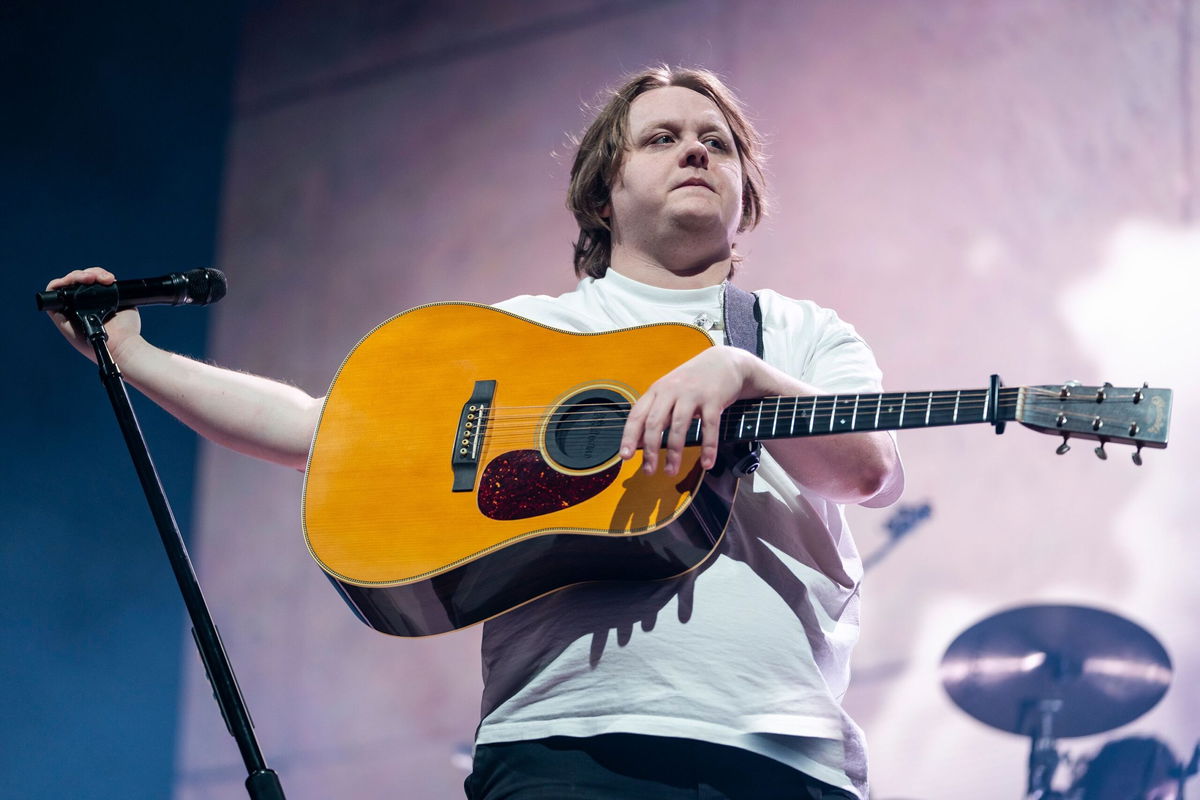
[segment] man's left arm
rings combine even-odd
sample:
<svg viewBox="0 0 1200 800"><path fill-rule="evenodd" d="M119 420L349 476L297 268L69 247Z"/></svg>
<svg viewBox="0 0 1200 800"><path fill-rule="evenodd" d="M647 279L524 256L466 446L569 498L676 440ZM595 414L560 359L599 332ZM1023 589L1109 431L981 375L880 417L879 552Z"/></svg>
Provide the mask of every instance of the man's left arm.
<svg viewBox="0 0 1200 800"><path fill-rule="evenodd" d="M894 485L901 477L900 461L893 437L887 432L875 431L772 440L768 446L772 456L796 482L832 501L845 504L863 503L875 498L893 494ZM750 372L753 388L749 397L786 396L806 396L832 393L793 377L752 356L746 367Z"/></svg>

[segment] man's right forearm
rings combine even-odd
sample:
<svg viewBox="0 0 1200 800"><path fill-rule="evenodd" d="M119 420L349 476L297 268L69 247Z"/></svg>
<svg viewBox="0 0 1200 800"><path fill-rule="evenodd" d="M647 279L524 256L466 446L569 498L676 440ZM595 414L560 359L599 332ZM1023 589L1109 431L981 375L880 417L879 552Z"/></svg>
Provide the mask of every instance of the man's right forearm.
<svg viewBox="0 0 1200 800"><path fill-rule="evenodd" d="M322 402L297 388L265 378L218 367L159 349L140 340L138 346L126 348L121 365L125 379L174 416L207 439L241 453L301 470L305 467Z"/></svg>

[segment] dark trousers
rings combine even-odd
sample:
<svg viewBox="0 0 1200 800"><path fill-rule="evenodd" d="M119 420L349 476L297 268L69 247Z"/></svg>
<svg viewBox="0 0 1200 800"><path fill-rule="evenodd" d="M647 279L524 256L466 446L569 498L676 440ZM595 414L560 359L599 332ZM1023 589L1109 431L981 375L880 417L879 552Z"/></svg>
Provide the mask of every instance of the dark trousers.
<svg viewBox="0 0 1200 800"><path fill-rule="evenodd" d="M854 796L816 780L770 758L734 748L685 739L623 734L610 734L587 738L553 737L548 739L480 745L476 748L474 770L464 783L468 800L778 800L854 800Z"/></svg>

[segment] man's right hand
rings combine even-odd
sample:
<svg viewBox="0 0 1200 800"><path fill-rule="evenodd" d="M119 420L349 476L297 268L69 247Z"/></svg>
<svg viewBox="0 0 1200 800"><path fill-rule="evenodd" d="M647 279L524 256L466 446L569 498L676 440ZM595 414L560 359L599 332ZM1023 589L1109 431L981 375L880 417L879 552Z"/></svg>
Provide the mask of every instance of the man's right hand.
<svg viewBox="0 0 1200 800"><path fill-rule="evenodd" d="M116 362L120 364L128 350L145 343L140 334L140 317L135 308L118 312L104 324L108 335L108 346ZM77 284L93 284L111 285L116 279L114 274L100 266L73 271L48 283L45 290L54 290ZM95 361L94 349L68 317L60 312L47 312L59 329L72 345L91 360Z"/></svg>

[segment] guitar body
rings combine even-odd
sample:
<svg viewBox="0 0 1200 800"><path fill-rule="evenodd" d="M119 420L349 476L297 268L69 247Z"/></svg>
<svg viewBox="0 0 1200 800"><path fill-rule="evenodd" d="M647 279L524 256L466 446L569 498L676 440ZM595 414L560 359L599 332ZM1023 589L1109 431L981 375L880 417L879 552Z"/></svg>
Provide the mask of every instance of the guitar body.
<svg viewBox="0 0 1200 800"><path fill-rule="evenodd" d="M310 552L365 623L385 633L420 637L467 627L573 583L615 579L663 579L686 572L703 562L719 542L729 515L737 481L707 486L697 447L685 447L679 476L644 475L637 457L624 462L615 454L628 407L658 378L712 344L705 332L683 324L652 325L599 334L565 333L486 306L439 303L407 311L382 324L361 341L340 367L322 411L306 471L303 514L305 536Z"/></svg>

